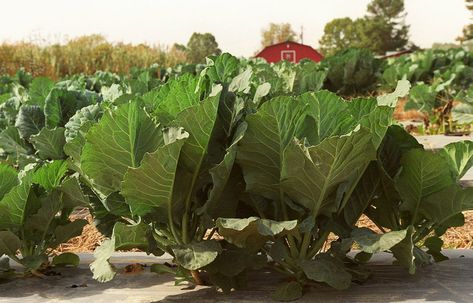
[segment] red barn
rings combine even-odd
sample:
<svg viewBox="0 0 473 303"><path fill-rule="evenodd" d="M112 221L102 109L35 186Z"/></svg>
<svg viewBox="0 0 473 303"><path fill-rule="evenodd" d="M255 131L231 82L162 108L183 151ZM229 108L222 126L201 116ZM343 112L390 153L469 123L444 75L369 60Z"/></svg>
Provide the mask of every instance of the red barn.
<svg viewBox="0 0 473 303"><path fill-rule="evenodd" d="M284 60L296 63L303 59L309 59L318 62L322 60L323 56L316 50L310 46L291 41L287 41L265 47L262 51L257 54L256 57L263 58L270 63L276 62Z"/></svg>

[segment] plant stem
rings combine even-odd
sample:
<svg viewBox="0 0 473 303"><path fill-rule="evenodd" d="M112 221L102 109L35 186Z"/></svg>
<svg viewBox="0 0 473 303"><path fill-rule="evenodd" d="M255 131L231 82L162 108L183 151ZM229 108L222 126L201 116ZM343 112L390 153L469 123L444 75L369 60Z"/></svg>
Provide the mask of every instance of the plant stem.
<svg viewBox="0 0 473 303"><path fill-rule="evenodd" d="M201 157L196 167L196 170L194 171L192 179L187 196L185 202L185 209L182 221L183 240L184 244L188 244L190 242L189 235L189 230L190 212L192 197L192 195L194 191L195 184L197 180L199 173L201 165L202 165L203 157Z"/></svg>
<svg viewBox="0 0 473 303"><path fill-rule="evenodd" d="M194 280L196 285L205 285L201 277L200 276L199 271L197 270L191 270L190 272L192 277L193 277Z"/></svg>

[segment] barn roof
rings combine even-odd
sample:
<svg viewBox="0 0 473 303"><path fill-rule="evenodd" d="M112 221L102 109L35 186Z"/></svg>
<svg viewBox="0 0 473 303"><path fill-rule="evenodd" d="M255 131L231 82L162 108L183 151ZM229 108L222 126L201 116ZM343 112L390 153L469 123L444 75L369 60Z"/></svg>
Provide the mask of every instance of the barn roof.
<svg viewBox="0 0 473 303"><path fill-rule="evenodd" d="M322 54L315 49L309 45L302 44L294 41L283 41L285 42L281 42L266 46L255 55L255 57L256 57L260 56L263 51L269 48L275 47L284 44L294 44L300 46L309 48L315 52L319 54Z"/></svg>

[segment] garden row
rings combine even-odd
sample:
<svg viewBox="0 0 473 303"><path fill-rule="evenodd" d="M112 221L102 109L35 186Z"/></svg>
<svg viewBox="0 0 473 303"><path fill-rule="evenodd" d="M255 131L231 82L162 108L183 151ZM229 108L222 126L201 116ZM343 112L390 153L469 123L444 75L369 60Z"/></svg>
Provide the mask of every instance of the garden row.
<svg viewBox="0 0 473 303"><path fill-rule="evenodd" d="M419 266L446 259L441 253L443 233L450 227L464 224L463 211L473 209L473 188L462 188L458 180L473 166L473 142L465 141L451 144L436 152L428 151L392 119L398 99L409 93L410 82L401 79L393 93L373 98L357 98L347 101L327 90L320 90L324 82L317 65L308 62L294 66L241 61L227 53L209 60L198 74L170 75L166 82L155 78L149 69L123 79L104 73L90 77L78 76L56 83L43 78L34 79L29 85L13 84L0 107L0 253L23 265L26 273L39 275L51 265L78 264L78 257L70 252L52 257L52 249L81 233L85 220L71 221L70 214L77 208L89 208L98 229L108 238L97 248L91 268L95 278L104 282L112 279L116 273L109 259L113 251L137 248L153 255L173 255L175 266L156 264L151 268L156 273L175 273L176 281L215 285L225 291L244 287L245 275L268 266L290 277L274 294L275 299L290 300L300 297L305 284L324 283L338 289L348 288L353 281L363 281L370 276L364 265L376 252L387 251L412 275ZM376 224L377 231L357 227L356 223L363 214ZM15 276L4 257L0 263L0 278L7 279ZM348 255L354 246L360 251L354 258ZM326 244L330 234L338 239Z"/></svg>

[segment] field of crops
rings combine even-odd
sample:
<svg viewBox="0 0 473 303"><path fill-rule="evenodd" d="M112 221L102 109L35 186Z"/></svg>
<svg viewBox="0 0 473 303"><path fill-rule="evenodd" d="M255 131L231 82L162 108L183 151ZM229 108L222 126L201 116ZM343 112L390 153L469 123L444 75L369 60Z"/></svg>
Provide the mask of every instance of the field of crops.
<svg viewBox="0 0 473 303"><path fill-rule="evenodd" d="M228 54L208 58L204 65L180 65L168 70L153 66L123 75L100 71L92 75L72 75L58 81L33 76L21 69L13 76L0 77L0 254L24 266L26 274L42 276L53 266L78 263L78 256L72 252L60 253L69 240L81 235L88 220L76 218L78 213L90 213L96 228L105 238L95 252L96 260L90 265L95 279L104 282L113 279L116 273L109 259L113 251L137 249L156 255L167 253L174 257L175 267L157 263L150 269L157 273L173 273L177 283L187 282L214 285L226 291L242 287L247 273L267 266L288 276L288 281L275 292L274 299L287 300L301 297L303 286L316 282L340 289L347 289L353 281L364 281L369 275L364 265L377 252L387 251L412 275L419 266L444 260L441 237L452 227L461 227L465 222L464 211L473 210L473 188L463 188L459 181L473 165L473 141L451 143L439 151L427 151L393 116L421 118L410 131L419 134L469 134L473 118L473 54L460 49L445 51L425 51L387 60L374 58L368 51L351 49L318 63L307 61L297 64L282 62L271 65L259 60L239 59ZM21 274L11 269L5 257L0 262L0 280L7 280ZM355 257L346 256L353 249L358 249ZM360 227L359 218L369 222ZM404 111L416 111L410 117Z"/></svg>

